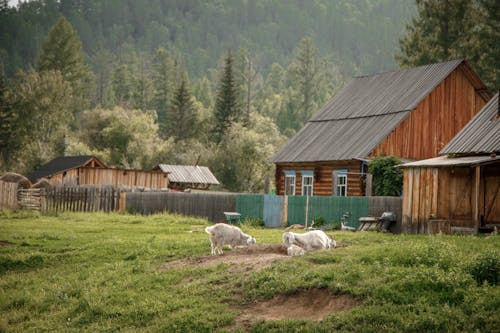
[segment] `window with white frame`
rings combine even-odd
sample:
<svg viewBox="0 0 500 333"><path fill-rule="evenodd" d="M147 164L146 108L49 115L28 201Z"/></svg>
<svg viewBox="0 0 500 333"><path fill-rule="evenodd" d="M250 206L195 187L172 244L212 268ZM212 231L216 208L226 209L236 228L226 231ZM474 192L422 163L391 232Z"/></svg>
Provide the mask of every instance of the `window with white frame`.
<svg viewBox="0 0 500 333"><path fill-rule="evenodd" d="M334 194L337 196L347 196L347 186L348 186L347 182L348 180L347 176L347 171L346 169L343 169L339 170L335 170L333 180L334 178Z"/></svg>
<svg viewBox="0 0 500 333"><path fill-rule="evenodd" d="M295 195L296 181L296 176L295 171L285 171L285 195Z"/></svg>
<svg viewBox="0 0 500 333"><path fill-rule="evenodd" d="M305 196L312 196L313 194L313 171L302 171L302 195Z"/></svg>

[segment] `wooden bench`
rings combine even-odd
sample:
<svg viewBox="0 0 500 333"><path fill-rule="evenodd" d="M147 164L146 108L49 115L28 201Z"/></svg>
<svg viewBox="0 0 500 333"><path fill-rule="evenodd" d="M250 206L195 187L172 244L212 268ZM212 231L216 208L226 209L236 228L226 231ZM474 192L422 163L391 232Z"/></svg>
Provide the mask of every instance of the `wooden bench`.
<svg viewBox="0 0 500 333"><path fill-rule="evenodd" d="M225 217L228 224L240 224L241 214L237 212L224 212Z"/></svg>

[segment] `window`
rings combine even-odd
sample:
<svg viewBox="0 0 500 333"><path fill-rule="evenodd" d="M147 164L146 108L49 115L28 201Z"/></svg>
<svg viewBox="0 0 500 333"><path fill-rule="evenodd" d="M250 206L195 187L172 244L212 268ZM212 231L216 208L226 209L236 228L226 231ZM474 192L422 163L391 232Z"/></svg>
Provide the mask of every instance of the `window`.
<svg viewBox="0 0 500 333"><path fill-rule="evenodd" d="M313 171L302 171L302 195L307 196L312 196L313 194Z"/></svg>
<svg viewBox="0 0 500 333"><path fill-rule="evenodd" d="M339 196L347 196L347 171L346 169L343 169L339 170L335 170L334 173L333 177L334 183L333 189L334 191L334 195Z"/></svg>
<svg viewBox="0 0 500 333"><path fill-rule="evenodd" d="M295 171L285 171L285 195L295 195L296 180L296 176Z"/></svg>

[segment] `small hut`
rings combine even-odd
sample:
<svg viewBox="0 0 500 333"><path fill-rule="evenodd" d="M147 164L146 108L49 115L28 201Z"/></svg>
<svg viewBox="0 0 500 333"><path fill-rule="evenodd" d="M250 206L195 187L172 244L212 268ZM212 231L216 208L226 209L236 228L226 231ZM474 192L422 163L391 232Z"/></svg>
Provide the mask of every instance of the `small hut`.
<svg viewBox="0 0 500 333"><path fill-rule="evenodd" d="M219 185L219 182L208 167L195 165L176 165L160 164L153 168L153 170L160 170L166 174L168 174L169 186L172 189L183 191L189 189L208 190L211 185Z"/></svg>

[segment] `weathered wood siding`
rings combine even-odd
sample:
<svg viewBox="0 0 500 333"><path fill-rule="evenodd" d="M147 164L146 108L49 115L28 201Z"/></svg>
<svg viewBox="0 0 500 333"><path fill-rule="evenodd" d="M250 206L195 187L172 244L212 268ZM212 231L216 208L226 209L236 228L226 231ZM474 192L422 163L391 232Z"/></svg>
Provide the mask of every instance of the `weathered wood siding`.
<svg viewBox="0 0 500 333"><path fill-rule="evenodd" d="M317 195L328 196L332 195L333 181L333 171L344 169L348 169L348 196L361 196L365 195L364 190L364 180L361 174L362 170L362 165L361 161L355 160L349 161L318 162L314 163L283 163L277 164L276 175L276 186L278 195L284 195L284 180L285 176L284 171L296 171L296 195L302 195L302 171L306 170L314 172L313 189L313 195Z"/></svg>
<svg viewBox="0 0 500 333"><path fill-rule="evenodd" d="M142 187L154 189L168 188L168 175L160 171L149 171L133 170L106 168L100 168L84 167L82 168L75 168L53 176L49 180L50 183L57 186L101 185L123 186L134 187Z"/></svg>
<svg viewBox="0 0 500 333"><path fill-rule="evenodd" d="M5 182L0 180L0 210L13 210L17 209L18 204L17 197L18 183Z"/></svg>
<svg viewBox="0 0 500 333"><path fill-rule="evenodd" d="M500 166L490 166L472 167L408 168L404 170L403 203L403 212L402 231L412 233L433 233L445 230L476 231L478 227L491 224L500 224L500 197L498 193L500 189Z"/></svg>
<svg viewBox="0 0 500 333"><path fill-rule="evenodd" d="M425 159L438 156L439 151L452 139L487 102L475 89L468 77L464 72L463 66L459 66L426 97L417 106L410 114L385 140L380 143L372 153L371 157L393 155L410 159Z"/></svg>

